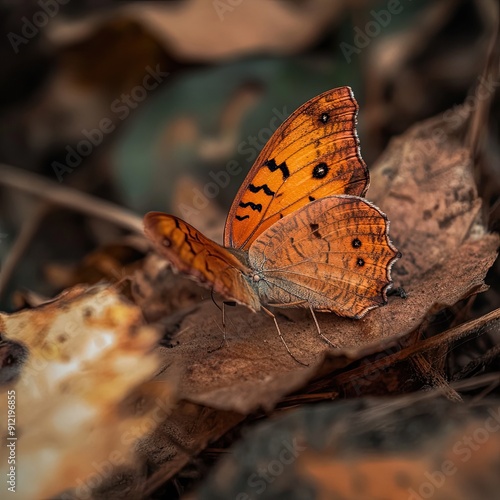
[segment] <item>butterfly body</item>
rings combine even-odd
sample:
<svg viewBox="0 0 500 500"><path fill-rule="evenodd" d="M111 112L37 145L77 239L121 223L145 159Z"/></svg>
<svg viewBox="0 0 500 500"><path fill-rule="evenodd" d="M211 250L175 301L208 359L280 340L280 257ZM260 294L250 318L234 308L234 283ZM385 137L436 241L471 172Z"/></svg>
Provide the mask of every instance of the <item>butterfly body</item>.
<svg viewBox="0 0 500 500"><path fill-rule="evenodd" d="M313 98L291 115L276 132L262 151L237 194L226 221L223 246L217 244L177 217L152 211L145 216L145 233L162 255L170 261L174 268L223 296L256 311L269 304L284 307L304 307L359 319L368 311L385 303L387 291L392 284L390 272L393 263L400 255L389 240L387 217L376 207L361 197L366 191L369 181L368 171L360 155L355 128L357 105L349 87L342 87Z"/></svg>

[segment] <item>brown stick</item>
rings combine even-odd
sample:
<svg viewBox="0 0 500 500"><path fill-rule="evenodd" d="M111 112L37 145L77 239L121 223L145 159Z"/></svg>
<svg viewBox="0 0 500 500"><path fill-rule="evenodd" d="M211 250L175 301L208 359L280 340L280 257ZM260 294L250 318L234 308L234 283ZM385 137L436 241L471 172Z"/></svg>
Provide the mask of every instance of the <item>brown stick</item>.
<svg viewBox="0 0 500 500"><path fill-rule="evenodd" d="M115 204L84 193L70 187L59 185L36 174L0 163L0 185L2 185L28 193L59 206L74 210L115 224L136 233L143 234L142 219L132 212Z"/></svg>

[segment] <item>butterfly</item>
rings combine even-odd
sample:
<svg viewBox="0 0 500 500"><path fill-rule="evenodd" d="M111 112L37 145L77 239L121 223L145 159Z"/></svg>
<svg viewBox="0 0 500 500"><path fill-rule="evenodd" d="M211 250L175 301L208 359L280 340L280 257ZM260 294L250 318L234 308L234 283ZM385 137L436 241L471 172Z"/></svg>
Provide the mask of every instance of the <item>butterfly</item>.
<svg viewBox="0 0 500 500"><path fill-rule="evenodd" d="M224 247L206 237L192 226L177 217L159 212L149 212L144 219L145 235L173 267L230 301L243 305L253 311L264 310L273 316L278 332L282 336L275 318L265 306L310 308L319 331L314 311L333 312L340 316L359 319L369 311L387 302L387 292L392 285L390 268L401 255L388 237L389 221L382 211L363 198L369 186L369 172L361 156L355 127L358 105L349 87L340 87L316 96L297 109L276 131L261 152L236 195L225 224Z"/></svg>

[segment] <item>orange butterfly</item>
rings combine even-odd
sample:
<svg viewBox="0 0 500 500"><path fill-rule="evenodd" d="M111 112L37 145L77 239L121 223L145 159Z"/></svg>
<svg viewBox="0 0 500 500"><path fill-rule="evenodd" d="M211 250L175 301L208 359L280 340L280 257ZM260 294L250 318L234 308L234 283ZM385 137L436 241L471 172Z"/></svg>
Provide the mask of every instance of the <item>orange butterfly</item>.
<svg viewBox="0 0 500 500"><path fill-rule="evenodd" d="M283 307L307 307L314 311L329 311L345 317L360 318L370 310L387 302L386 293L392 284L390 273L392 265L400 255L389 239L387 217L376 207L362 198L369 186L369 173L359 151L359 142L355 128L358 106L349 87L340 87L326 92L310 100L299 108L279 127L260 154L238 192L227 217L224 234L224 246L219 245L179 218L158 212L149 212L144 219L145 233L159 251L176 269L230 300L256 311L262 309L272 315L282 339L276 319L263 305Z"/></svg>

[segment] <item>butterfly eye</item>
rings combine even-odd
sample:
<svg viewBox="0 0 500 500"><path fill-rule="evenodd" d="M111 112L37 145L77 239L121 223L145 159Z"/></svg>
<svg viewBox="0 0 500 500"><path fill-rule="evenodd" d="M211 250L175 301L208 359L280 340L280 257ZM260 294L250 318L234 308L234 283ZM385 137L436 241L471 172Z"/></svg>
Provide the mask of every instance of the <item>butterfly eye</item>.
<svg viewBox="0 0 500 500"><path fill-rule="evenodd" d="M360 248L362 244L360 240L358 238L354 238L356 239L352 240L352 244L353 248Z"/></svg>
<svg viewBox="0 0 500 500"><path fill-rule="evenodd" d="M320 121L324 124L326 124L328 121L330 117L329 118L329 114L325 113L322 113L320 117Z"/></svg>
<svg viewBox="0 0 500 500"><path fill-rule="evenodd" d="M328 173L329 169L329 168L327 164L323 162L321 162L314 167L312 172L313 178L320 179L324 178Z"/></svg>

